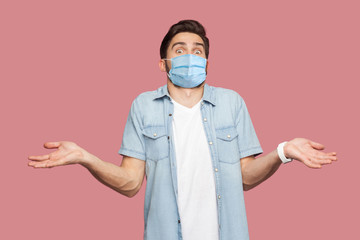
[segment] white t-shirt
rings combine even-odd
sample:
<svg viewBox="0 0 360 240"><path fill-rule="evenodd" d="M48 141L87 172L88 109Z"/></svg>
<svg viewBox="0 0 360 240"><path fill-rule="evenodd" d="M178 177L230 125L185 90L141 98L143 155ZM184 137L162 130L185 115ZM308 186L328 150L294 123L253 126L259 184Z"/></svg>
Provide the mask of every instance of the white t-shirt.
<svg viewBox="0 0 360 240"><path fill-rule="evenodd" d="M214 176L209 147L204 130L200 108L200 102L191 108L188 108L176 102L172 99L174 106L173 123L172 121L177 168L178 190L178 203L183 239L186 240L197 240L201 239L212 240L219 240L217 206Z"/></svg>

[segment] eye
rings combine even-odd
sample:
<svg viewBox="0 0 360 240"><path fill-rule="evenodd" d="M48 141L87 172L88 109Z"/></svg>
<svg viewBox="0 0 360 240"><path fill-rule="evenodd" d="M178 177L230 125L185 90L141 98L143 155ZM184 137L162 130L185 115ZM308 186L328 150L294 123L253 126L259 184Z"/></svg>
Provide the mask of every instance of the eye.
<svg viewBox="0 0 360 240"><path fill-rule="evenodd" d="M193 53L196 54L200 54L203 53L199 50L197 50Z"/></svg>
<svg viewBox="0 0 360 240"><path fill-rule="evenodd" d="M176 52L177 53L181 54L182 52L183 54L183 50L181 49L177 49Z"/></svg>

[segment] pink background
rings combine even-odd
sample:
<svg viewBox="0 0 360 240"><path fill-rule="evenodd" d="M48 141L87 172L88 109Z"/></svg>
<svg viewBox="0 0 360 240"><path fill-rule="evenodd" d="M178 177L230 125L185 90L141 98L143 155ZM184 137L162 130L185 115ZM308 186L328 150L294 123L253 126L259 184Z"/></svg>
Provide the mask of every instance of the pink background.
<svg viewBox="0 0 360 240"><path fill-rule="evenodd" d="M274 149L278 143L297 137L306 137L325 144L328 151L338 151L339 161L320 170L312 170L297 162L282 166L274 176L257 188L245 193L250 235L251 239L359 239L359 161L358 156L359 118L360 15L359 1L342 0L264 1L124 1L5 1L0 2L0 50L1 158L0 239L143 239L143 203L145 183L138 195L130 200L97 182L87 170L79 166L70 166L38 170L27 167L27 156L48 153L42 146L45 141L72 140L105 161L120 164L121 158L118 154L125 122L132 100L141 92L155 89L164 84L167 78L158 70L159 48L162 39L171 25L182 19L197 19L206 27L210 40L210 64L208 84L234 89L243 96L247 104L265 154Z"/></svg>

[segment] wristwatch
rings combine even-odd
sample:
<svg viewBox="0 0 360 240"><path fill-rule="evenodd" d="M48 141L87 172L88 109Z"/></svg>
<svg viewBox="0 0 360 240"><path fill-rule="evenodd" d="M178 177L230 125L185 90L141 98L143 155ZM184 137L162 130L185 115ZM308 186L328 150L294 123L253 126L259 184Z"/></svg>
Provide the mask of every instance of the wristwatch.
<svg viewBox="0 0 360 240"><path fill-rule="evenodd" d="M284 147L287 142L287 141L280 143L277 148L277 152L279 157L284 164L292 161L294 159L288 158L286 158L284 152Z"/></svg>

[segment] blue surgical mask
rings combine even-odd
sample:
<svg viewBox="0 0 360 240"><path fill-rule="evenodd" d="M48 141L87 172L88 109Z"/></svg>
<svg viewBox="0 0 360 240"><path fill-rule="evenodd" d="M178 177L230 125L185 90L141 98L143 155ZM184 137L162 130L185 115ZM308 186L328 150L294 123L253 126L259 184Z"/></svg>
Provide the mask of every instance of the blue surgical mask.
<svg viewBox="0 0 360 240"><path fill-rule="evenodd" d="M206 65L207 61L205 58L197 56L193 54L187 54L179 56L169 59L163 59L166 60L171 60L171 69L168 74L168 76L173 83L178 86L185 88L192 88L197 86L204 82L206 78Z"/></svg>

